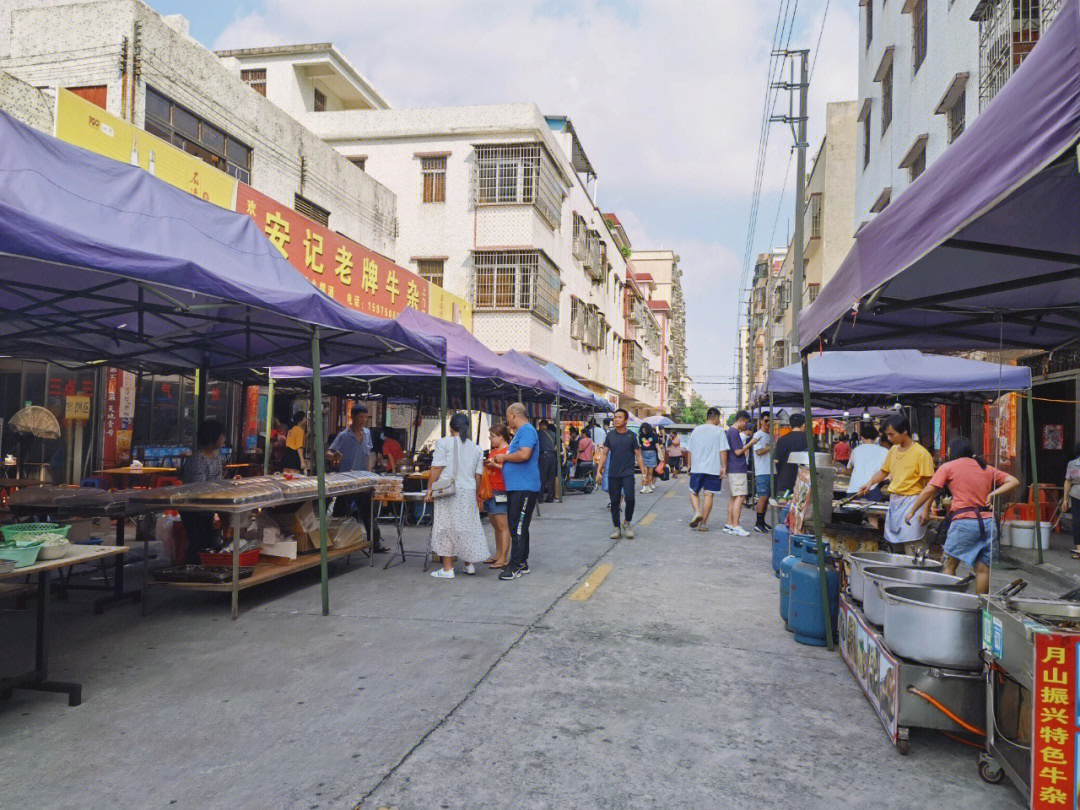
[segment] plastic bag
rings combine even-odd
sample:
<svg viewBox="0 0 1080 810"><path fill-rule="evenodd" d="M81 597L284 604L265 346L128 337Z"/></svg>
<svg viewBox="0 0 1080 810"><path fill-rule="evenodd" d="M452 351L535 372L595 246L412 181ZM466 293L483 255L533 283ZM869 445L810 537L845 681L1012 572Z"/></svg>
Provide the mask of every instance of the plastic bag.
<svg viewBox="0 0 1080 810"><path fill-rule="evenodd" d="M180 525L180 516L164 514L159 518L155 527L155 538L162 546L164 554L172 560L174 564L180 564L183 556L179 547L179 538L180 532L176 527Z"/></svg>

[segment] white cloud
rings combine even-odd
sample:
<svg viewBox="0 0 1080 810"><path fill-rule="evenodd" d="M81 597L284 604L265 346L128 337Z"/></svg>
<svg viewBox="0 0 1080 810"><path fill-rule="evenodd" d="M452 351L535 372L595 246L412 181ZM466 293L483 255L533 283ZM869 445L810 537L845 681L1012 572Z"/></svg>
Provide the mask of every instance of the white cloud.
<svg viewBox="0 0 1080 810"><path fill-rule="evenodd" d="M740 0L577 0L560 4L538 0L410 0L358 3L353 0L264 0L260 11L240 15L217 37L216 48L332 40L396 108L533 101L548 115L569 115L600 178L599 200L621 199L618 212L636 246L671 247L683 257L688 305L688 343L691 374L731 374L733 364L740 267L755 166L769 51L778 4ZM809 130L812 155L822 135L825 101L856 97L857 13L847 4L831 0L811 89ZM765 192L781 188L791 146L791 133L774 123L764 178ZM815 48L826 0L803 0L790 46ZM775 203L762 208L755 249L767 249L776 212Z"/></svg>

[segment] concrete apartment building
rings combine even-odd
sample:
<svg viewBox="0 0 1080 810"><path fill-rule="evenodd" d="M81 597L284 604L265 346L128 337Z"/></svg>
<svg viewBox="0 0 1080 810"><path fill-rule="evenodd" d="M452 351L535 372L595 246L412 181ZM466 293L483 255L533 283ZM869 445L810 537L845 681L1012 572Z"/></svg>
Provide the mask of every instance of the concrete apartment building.
<svg viewBox="0 0 1080 810"><path fill-rule="evenodd" d="M683 399L682 382L686 374L686 313L682 287L682 271L679 265L680 257L672 250L632 250L630 257L639 280L644 276L651 282L647 304L659 321L664 343L667 347L666 365L661 371L666 383L666 398L671 411L679 410L689 402Z"/></svg>
<svg viewBox="0 0 1080 810"><path fill-rule="evenodd" d="M384 256L395 255L395 196L238 77L219 57L189 36L187 19L179 15L163 16L139 0L108 0L60 3L43 0L8 0L0 6L0 69L40 91L50 102L58 86L74 89L108 111L174 143L282 203L324 218L329 227ZM319 76L357 104L386 104L336 53L310 54L308 58L336 71L335 77Z"/></svg>
<svg viewBox="0 0 1080 810"><path fill-rule="evenodd" d="M859 132L855 211L856 228L871 218L912 183L953 142L992 99L1031 50L1060 7L1060 0L906 0L860 0L859 85Z"/></svg>
<svg viewBox="0 0 1080 810"><path fill-rule="evenodd" d="M474 308L474 334L497 352L513 348L560 365L599 394L650 412L663 412L662 385L648 382L660 369L661 352L626 334L623 315L630 273L626 260L590 193L597 176L569 118L544 116L534 103L418 109L351 108L329 103L319 109L308 103L315 95L297 91L309 45L225 51L220 54L242 76L265 70L265 95L366 173L396 192L398 204L398 262L470 301ZM627 396L624 365L632 367L634 391ZM646 320L659 333L659 325L650 311Z"/></svg>

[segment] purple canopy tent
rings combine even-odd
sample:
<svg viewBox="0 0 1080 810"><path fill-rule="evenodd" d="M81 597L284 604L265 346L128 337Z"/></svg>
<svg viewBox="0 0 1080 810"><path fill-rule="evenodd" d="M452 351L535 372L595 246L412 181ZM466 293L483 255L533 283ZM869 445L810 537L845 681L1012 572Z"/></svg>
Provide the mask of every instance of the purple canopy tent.
<svg viewBox="0 0 1080 810"><path fill-rule="evenodd" d="M1002 392L1025 390L1031 388L1031 372L1027 367L1003 365L950 356L924 354L915 350L889 350L856 352L832 352L808 357L811 398L815 404L840 406L899 400L910 402L916 399L943 402L959 399L995 399ZM801 362L779 369L771 369L761 393L777 404L801 403L803 391Z"/></svg>
<svg viewBox="0 0 1080 810"><path fill-rule="evenodd" d="M615 410L607 400L591 391L562 368L554 363L547 362L542 367L561 384L570 390L577 392L578 398L591 403L595 409L607 412Z"/></svg>
<svg viewBox="0 0 1080 810"><path fill-rule="evenodd" d="M854 248L798 324L801 348L927 347L951 350L1001 348L1053 350L1075 344L1080 338L1080 185L1075 147L1080 137L1080 6L1076 0L1064 0L1056 17L1020 67L966 132L906 191L858 234ZM1028 434L1036 515L1040 510L1033 402L1027 396ZM1042 543L1036 543L1038 559L1042 563Z"/></svg>
<svg viewBox="0 0 1080 810"><path fill-rule="evenodd" d="M197 369L204 392L209 371L249 377L257 368L308 357L316 368L321 354L336 363L359 356L375 360L444 363L445 340L414 333L397 323L364 316L343 307L316 290L289 265L250 218L207 203L156 178L144 170L87 151L34 130L0 112L0 334L5 354L97 365L105 363L131 368ZM329 612L322 419L314 419L322 557L322 604L324 616ZM234 552L232 606L237 616L237 556ZM321 401L320 377L314 375L314 402Z"/></svg>
<svg viewBox="0 0 1080 810"><path fill-rule="evenodd" d="M550 370L526 355L511 349L502 355L502 360L525 372L535 374L546 380L549 384L554 386L560 400L560 406L565 408L565 403L574 404L590 408L595 404L593 394L579 384L572 386L568 385L563 379L552 374Z"/></svg>

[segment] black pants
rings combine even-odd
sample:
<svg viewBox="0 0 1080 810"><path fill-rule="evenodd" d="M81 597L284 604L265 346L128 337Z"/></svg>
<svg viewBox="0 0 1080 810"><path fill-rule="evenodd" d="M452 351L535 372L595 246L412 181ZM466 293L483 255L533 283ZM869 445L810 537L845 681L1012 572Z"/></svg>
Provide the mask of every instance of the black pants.
<svg viewBox="0 0 1080 810"><path fill-rule="evenodd" d="M375 547L381 545L381 535L377 521L373 521L372 510L373 492L367 492L335 498L332 516L337 517L352 516L365 527L368 538L374 538Z"/></svg>
<svg viewBox="0 0 1080 810"><path fill-rule="evenodd" d="M510 570L516 570L528 562L529 555L530 535L529 530L532 514L540 493L536 492L515 490L507 492L507 515L511 538L511 552L507 567Z"/></svg>
<svg viewBox="0 0 1080 810"><path fill-rule="evenodd" d="M631 523L635 506L635 486L636 480L634 474L624 476L616 477L608 476L608 483L611 512L613 523L616 528L621 527L620 516L620 497L625 500L625 523Z"/></svg>
<svg viewBox="0 0 1080 810"><path fill-rule="evenodd" d="M553 500L555 496L557 471L557 467L556 454L552 451L540 453L538 461L541 480L542 492L543 498L548 501Z"/></svg>
<svg viewBox="0 0 1080 810"><path fill-rule="evenodd" d="M1070 512L1072 523L1072 531L1074 546L1080 548L1080 498L1073 497L1070 493Z"/></svg>

